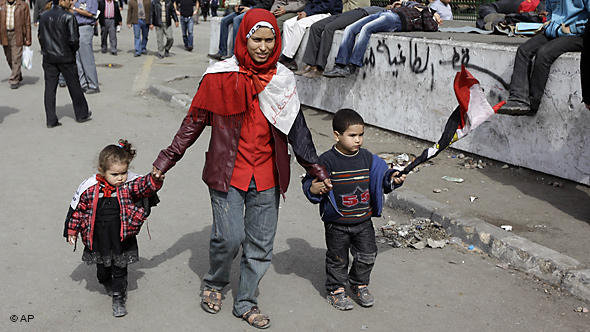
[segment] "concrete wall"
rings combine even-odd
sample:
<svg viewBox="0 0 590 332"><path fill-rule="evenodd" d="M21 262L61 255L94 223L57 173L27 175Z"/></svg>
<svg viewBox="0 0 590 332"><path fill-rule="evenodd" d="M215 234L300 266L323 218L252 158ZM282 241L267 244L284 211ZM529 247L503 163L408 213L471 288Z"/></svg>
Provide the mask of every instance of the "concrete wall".
<svg viewBox="0 0 590 332"><path fill-rule="evenodd" d="M433 142L438 140L448 117L457 104L453 89L453 79L462 62L480 82L492 105L506 98L516 50L515 46L417 38L396 35L390 32L372 35L365 57L365 65L355 76L347 78L327 78L309 79L297 76L300 97L303 104L332 112L344 107L353 108L363 115L366 122L372 125ZM511 164L529 168L590 185L590 114L581 103L581 92L578 53L570 53L562 56L554 63L539 111L534 117L515 117L496 114L469 136L454 144L455 148ZM337 31L329 58L328 69L332 66L342 34ZM217 50L218 30L213 28L211 39L211 50ZM302 43L297 56L299 64L306 44L307 36Z"/></svg>

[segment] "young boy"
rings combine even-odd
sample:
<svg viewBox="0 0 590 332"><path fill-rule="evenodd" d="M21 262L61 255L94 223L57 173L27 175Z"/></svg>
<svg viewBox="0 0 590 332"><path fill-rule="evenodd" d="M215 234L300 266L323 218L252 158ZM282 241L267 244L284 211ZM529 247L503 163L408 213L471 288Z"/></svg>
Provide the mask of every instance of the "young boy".
<svg viewBox="0 0 590 332"><path fill-rule="evenodd" d="M402 185L407 175L398 176L398 172L388 168L387 164L377 156L362 148L364 129L363 118L352 109L341 109L335 115L333 121L333 132L336 143L331 149L320 156L320 164L327 167L333 187L332 192L322 183L308 176L303 179L303 192L313 204L320 203L320 213L324 222L327 251L326 256L326 287L328 292L327 299L330 304L340 310L349 310L354 307L350 297L346 296L345 285L349 283L355 300L363 307L371 307L375 302L368 288L370 276L377 253L374 228L371 220L372 216L380 216L383 203L383 195ZM349 272L349 250L354 259Z"/></svg>

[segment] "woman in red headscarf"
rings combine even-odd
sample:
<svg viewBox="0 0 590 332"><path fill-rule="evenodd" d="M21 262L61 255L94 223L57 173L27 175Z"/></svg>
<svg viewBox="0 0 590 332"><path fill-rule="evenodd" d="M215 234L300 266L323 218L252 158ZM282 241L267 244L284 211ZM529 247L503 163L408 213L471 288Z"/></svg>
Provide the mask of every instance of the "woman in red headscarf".
<svg viewBox="0 0 590 332"><path fill-rule="evenodd" d="M221 308L221 291L229 282L231 265L241 246L243 251L240 268L240 281L233 308L233 314L244 319L252 326L263 328L270 326L270 319L259 311L255 293L259 282L270 265L278 217L279 196L286 192L290 177L290 158L286 144L291 143L296 159L310 175L331 186L325 168L317 164L318 157L300 107L293 73L278 62L281 49L281 40L277 35L279 31L274 15L264 9L251 9L245 15L236 37L234 57L211 65L205 73L188 112L170 146L162 150L154 163L153 175L157 178L174 166L181 158L188 147L193 144L207 125L212 126L210 142L202 177L209 188L212 205L213 223L210 244L210 269L203 281L201 308L210 313L217 313Z"/></svg>

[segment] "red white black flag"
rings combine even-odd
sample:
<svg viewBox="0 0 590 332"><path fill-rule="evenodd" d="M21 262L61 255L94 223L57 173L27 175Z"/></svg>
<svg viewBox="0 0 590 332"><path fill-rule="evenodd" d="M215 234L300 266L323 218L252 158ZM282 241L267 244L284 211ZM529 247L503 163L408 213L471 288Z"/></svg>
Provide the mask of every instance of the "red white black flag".
<svg viewBox="0 0 590 332"><path fill-rule="evenodd" d="M504 100L492 107L488 102L478 80L473 77L470 72L466 70L465 66L462 66L461 71L456 74L454 82L454 91L459 104L448 119L441 137L438 142L434 146L423 151L424 152L403 169L402 174L407 174L418 165L434 157L446 148L456 141L466 136L484 122L499 109L505 104Z"/></svg>

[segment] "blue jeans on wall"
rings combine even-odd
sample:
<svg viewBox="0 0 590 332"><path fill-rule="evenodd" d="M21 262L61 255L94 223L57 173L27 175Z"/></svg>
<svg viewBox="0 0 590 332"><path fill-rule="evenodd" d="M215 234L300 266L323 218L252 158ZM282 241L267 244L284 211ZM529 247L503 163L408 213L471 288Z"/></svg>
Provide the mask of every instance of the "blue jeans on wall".
<svg viewBox="0 0 590 332"><path fill-rule="evenodd" d="M255 182L253 178L246 192L232 187L226 193L209 189L212 204L213 222L210 241L209 258L210 268L203 281L204 287L219 290L223 289L230 281L230 275L232 262L242 246L242 255L240 265L240 272L239 287L234 298L233 314L239 317L248 311L257 304L256 292L258 285L271 263L273 244L277 227L279 204L279 186L263 191L257 191Z"/></svg>
<svg viewBox="0 0 590 332"><path fill-rule="evenodd" d="M184 47L187 48L193 48L193 31L194 23L193 18L192 16L188 17L181 16L180 18L181 28L183 39Z"/></svg>
<svg viewBox="0 0 590 332"><path fill-rule="evenodd" d="M140 54L147 51L146 48L148 40L149 27L143 19L139 19L137 24L133 24L135 54L139 55ZM141 33L141 38L139 37Z"/></svg>
<svg viewBox="0 0 590 332"><path fill-rule="evenodd" d="M235 13L237 12L233 12L228 15L222 18L220 26L219 53L224 56L227 55L227 44L229 33L229 26L232 25L233 27L233 36L234 40L240 25L245 13L241 14ZM232 43L231 54L229 55L233 55L234 51L234 43Z"/></svg>
<svg viewBox="0 0 590 332"><path fill-rule="evenodd" d="M398 14L388 11L383 12L370 15L350 25L345 29L340 47L339 48L335 63L345 65L351 63L359 67L363 67L363 59L370 37L372 33L399 31L401 30L401 20ZM358 39L355 44L355 38L358 33Z"/></svg>

